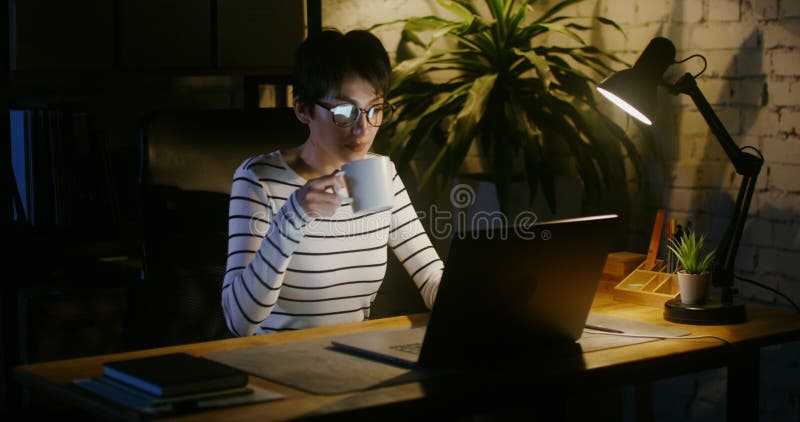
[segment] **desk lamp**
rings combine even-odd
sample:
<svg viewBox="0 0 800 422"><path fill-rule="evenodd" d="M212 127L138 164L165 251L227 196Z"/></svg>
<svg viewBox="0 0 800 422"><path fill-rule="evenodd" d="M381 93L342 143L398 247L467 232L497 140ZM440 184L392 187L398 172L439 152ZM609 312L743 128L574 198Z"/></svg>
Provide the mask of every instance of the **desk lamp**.
<svg viewBox="0 0 800 422"><path fill-rule="evenodd" d="M733 285L735 259L758 176L763 163L763 158L757 149L750 147L739 148L733 140L700 90L695 80L702 71L696 75L686 73L673 84L663 80L663 74L670 65L683 62L694 57L701 58L705 65L706 59L700 55L693 55L679 62L675 61L676 48L667 38L657 37L650 42L632 68L620 71L605 79L597 88L600 93L635 118L647 125L651 125L656 107L658 86L664 86L673 95L685 94L690 96L736 170L742 179L733 214L717 249L717 258L712 269L712 285L721 288L720 298L712 297L701 305L685 305L677 298L665 302L664 318L670 321L688 324L711 325L744 322L747 318L744 304L733 297L737 292ZM746 149L752 149L757 155L749 154Z"/></svg>

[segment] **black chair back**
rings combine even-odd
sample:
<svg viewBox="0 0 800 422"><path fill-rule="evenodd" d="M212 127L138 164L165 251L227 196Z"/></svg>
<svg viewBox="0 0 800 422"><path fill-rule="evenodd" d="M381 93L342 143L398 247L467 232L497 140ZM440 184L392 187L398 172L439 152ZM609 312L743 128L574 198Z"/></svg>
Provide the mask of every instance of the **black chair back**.
<svg viewBox="0 0 800 422"><path fill-rule="evenodd" d="M141 159L140 182L144 267L142 283L131 292L126 336L129 348L155 347L224 338L230 335L225 325L220 303L220 289L224 274L227 249L227 221L229 196L234 170L248 157L301 144L307 138L307 127L299 122L289 108L274 109L240 110L168 111L154 113L146 121L141 133Z"/></svg>

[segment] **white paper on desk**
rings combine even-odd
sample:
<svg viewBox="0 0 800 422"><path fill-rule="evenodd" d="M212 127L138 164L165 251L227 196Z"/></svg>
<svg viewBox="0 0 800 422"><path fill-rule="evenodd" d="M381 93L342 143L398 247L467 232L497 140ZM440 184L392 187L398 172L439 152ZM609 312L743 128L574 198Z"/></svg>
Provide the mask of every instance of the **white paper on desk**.
<svg viewBox="0 0 800 422"><path fill-rule="evenodd" d="M432 371L406 368L352 354L333 348L331 344L332 336L324 338L277 344L260 345L246 348L208 353L204 357L239 369L254 375L295 388L315 394L337 394L420 380L432 375Z"/></svg>
<svg viewBox="0 0 800 422"><path fill-rule="evenodd" d="M680 337L690 335L689 331L673 327L602 315L594 313L590 313L585 324L617 330L629 335L653 336L653 338L643 337L630 337L598 332L594 333L585 331L578 341L584 353L659 340L658 336L671 337Z"/></svg>

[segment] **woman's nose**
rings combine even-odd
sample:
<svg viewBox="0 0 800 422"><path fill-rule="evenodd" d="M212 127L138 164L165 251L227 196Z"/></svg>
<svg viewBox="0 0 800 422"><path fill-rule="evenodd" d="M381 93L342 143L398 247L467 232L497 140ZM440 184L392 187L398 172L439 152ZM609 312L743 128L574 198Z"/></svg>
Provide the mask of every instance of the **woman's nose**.
<svg viewBox="0 0 800 422"><path fill-rule="evenodd" d="M354 134L359 135L367 130L368 122L366 117L366 113L361 113L357 120L353 123L352 129Z"/></svg>

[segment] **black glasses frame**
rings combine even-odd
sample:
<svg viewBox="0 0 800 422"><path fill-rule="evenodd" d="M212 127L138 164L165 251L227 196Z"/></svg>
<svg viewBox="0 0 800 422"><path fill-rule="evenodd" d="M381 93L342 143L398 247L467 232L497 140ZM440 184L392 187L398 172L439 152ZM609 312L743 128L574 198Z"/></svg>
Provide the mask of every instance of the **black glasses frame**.
<svg viewBox="0 0 800 422"><path fill-rule="evenodd" d="M316 104L328 110L331 114L332 121L339 127L350 127L360 120L361 115L364 114L369 125L373 127L379 127L390 119L396 107L393 104L386 102L379 104L372 105L366 109L358 107L358 106L352 103L343 103L335 105L326 104L320 101L316 101ZM349 105L355 108L357 112L356 116L349 122L345 123L340 123L336 121L333 109L343 105ZM370 110L381 107L384 111L380 124L375 124L370 118ZM389 118L386 117L385 110L389 110Z"/></svg>

